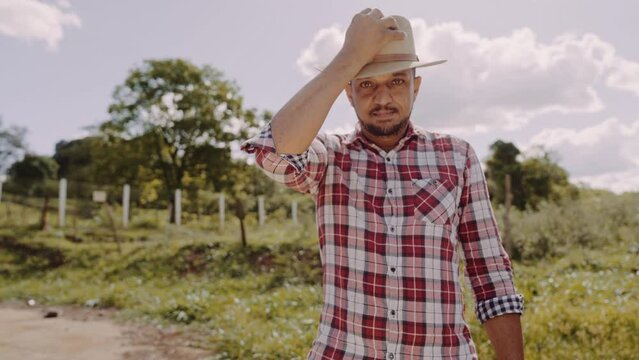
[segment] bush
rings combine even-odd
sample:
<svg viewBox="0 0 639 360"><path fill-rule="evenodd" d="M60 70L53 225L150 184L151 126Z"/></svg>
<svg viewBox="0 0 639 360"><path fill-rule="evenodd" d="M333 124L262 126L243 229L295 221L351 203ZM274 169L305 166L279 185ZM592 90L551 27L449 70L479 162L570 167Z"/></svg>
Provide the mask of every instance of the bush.
<svg viewBox="0 0 639 360"><path fill-rule="evenodd" d="M576 247L593 249L622 243L639 242L639 196L632 194L627 194L619 196L610 194L593 197L587 196L576 200L564 200L558 203L552 203L544 202L539 205L539 211L519 211L511 208L511 231L515 248L511 258L518 260L537 260L547 258L563 256ZM496 216L503 235L503 207L496 207Z"/></svg>

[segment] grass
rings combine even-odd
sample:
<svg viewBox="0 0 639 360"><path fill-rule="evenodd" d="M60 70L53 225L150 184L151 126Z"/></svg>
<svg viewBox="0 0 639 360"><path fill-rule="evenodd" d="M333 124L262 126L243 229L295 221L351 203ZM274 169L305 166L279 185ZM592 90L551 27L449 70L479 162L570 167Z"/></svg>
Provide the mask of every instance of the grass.
<svg viewBox="0 0 639 360"><path fill-rule="evenodd" d="M239 244L238 225L230 217L225 230L217 228L215 218L202 219L177 228L155 221L157 215L149 211L146 225L119 231L123 240L120 252L107 227L84 220L75 229L38 231L28 224L18 225L0 222L0 300L24 300L30 297L47 304L84 304L121 309L122 318L142 319L158 324L177 324L204 329L211 335L205 345L215 351L219 359L304 359L316 334L321 308L321 274L316 233L312 217L302 218L302 223L296 226L282 219L273 219L264 227L258 227L254 218L248 218L249 247L243 248ZM598 240L589 246L562 244L561 255L550 254L537 258L526 257L513 263L516 287L525 297L525 313L522 319L527 359L632 359L639 353L639 293L639 254L638 227L629 221L625 226L624 236L617 236L604 243ZM495 358L487 336L474 316L470 289L465 285L466 316L481 359ZM544 223L538 214L516 220ZM37 211L25 210L27 218L37 219ZM530 238L537 236L523 224L519 223L518 228L527 229ZM533 254L532 247L523 254ZM14 214L24 211L16 208Z"/></svg>

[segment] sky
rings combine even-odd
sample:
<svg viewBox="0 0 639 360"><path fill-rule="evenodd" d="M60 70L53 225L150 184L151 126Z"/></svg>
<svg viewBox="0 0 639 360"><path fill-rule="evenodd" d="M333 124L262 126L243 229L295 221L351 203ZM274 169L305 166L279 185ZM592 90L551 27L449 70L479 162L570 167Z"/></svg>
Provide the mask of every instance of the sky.
<svg viewBox="0 0 639 360"><path fill-rule="evenodd" d="M328 63L339 50L352 15L366 7L378 7L385 15L402 14L412 22L418 56L425 61L447 59L447 63L417 70L423 82L410 120L428 130L451 134L469 141L483 160L489 155L489 145L498 139L512 142L529 157L538 153L540 145L551 152L560 165L567 170L573 182L617 192L639 191L639 48L637 44L639 3L632 1L565 0L561 1L347 1L208 1L200 0L76 1L0 0L0 116L5 124L26 127L29 151L52 156L56 142L89 135L91 127L108 119L107 111L115 87L123 82L129 71L147 59L184 58L198 65L210 64L238 84L247 106L275 112L316 74L312 67ZM321 131L342 133L350 131L358 120L342 93L334 105Z"/></svg>

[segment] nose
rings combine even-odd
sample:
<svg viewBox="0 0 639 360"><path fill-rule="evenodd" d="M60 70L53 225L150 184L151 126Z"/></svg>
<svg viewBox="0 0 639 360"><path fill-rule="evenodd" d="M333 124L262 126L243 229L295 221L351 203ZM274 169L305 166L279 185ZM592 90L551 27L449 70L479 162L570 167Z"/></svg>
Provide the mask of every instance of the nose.
<svg viewBox="0 0 639 360"><path fill-rule="evenodd" d="M387 86L378 86L375 90L374 98L373 99L376 104L383 106L388 104L392 102L392 98L390 90Z"/></svg>

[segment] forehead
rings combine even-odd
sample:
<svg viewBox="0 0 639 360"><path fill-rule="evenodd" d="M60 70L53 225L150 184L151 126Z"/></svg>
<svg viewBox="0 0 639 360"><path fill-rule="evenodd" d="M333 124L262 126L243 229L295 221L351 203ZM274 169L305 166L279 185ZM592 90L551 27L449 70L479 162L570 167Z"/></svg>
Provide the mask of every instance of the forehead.
<svg viewBox="0 0 639 360"><path fill-rule="evenodd" d="M395 78L399 77L406 78L410 78L414 69L407 69L405 70L399 71L391 73L388 73L376 76L357 79L353 81L357 83L366 81L379 82L383 82Z"/></svg>

